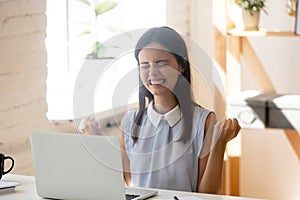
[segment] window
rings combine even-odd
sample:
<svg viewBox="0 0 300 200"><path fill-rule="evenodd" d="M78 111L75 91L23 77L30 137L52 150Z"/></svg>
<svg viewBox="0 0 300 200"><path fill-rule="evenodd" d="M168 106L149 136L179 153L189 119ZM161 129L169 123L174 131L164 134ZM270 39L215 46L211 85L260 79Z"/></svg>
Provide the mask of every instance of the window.
<svg viewBox="0 0 300 200"><path fill-rule="evenodd" d="M76 80L79 72L82 66L85 62L84 56L88 51L90 44L87 40L81 39L79 35L85 20L90 17L85 6L78 0L48 0L46 13L47 17L47 36L46 40L48 76L47 79L47 98L48 110L47 115L48 119L53 120L73 119L73 96ZM165 0L116 0L118 3L117 7L101 16L101 24L103 21L103 28L108 30L101 32L103 40L109 39L122 31L128 31L156 26L160 26L165 25L166 5ZM99 81L97 88L102 92L96 92L94 102L98 102L99 96L105 96L105 101L94 105L95 112L99 112L111 109L111 102L114 88L125 72L132 69L137 66L131 51L113 63L111 69L105 73L105 80L115 79L115 84L106 84ZM128 68L120 67L123 62L127 63ZM130 101L136 101L136 97L133 93ZM109 29L120 30L116 32L108 31Z"/></svg>

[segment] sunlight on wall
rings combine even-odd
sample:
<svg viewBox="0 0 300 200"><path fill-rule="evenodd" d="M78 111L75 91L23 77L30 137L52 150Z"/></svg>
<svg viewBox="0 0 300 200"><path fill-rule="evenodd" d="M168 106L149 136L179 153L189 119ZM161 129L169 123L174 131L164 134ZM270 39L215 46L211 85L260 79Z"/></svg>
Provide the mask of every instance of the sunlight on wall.
<svg viewBox="0 0 300 200"><path fill-rule="evenodd" d="M84 57L90 50L92 42L92 38L84 38L79 36L84 28L84 24L90 17L87 10L87 7L78 1L72 0L67 1L55 0L47 1L47 31L46 46L48 58L47 98L48 109L47 117L52 120L57 119L73 119L73 89L78 74L84 61ZM102 41L122 32L138 29L165 25L166 21L166 4L165 0L117 0L118 4L116 8L102 15L100 20L101 24L101 37ZM103 96L108 97L106 105L94 105L98 112L110 109L110 94L100 94ZM133 94L131 102L136 99ZM118 74L115 70L111 75ZM106 90L109 91L114 89L112 87ZM132 68L127 69L132 71Z"/></svg>

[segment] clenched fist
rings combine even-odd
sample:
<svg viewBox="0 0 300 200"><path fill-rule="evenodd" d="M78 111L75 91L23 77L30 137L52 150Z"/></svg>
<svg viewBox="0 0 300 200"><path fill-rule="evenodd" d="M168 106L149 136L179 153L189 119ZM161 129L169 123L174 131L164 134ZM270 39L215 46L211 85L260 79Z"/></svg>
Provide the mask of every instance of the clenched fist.
<svg viewBox="0 0 300 200"><path fill-rule="evenodd" d="M102 133L101 128L99 124L96 119L89 117L84 117L80 122L79 127L78 125L78 130L83 133L86 134L91 134L98 135Z"/></svg>

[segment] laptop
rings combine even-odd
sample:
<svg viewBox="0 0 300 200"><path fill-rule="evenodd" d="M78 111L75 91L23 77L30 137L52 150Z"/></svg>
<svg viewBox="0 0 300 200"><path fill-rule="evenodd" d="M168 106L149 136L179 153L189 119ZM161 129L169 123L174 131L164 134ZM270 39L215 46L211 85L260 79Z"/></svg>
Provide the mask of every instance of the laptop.
<svg viewBox="0 0 300 200"><path fill-rule="evenodd" d="M88 135L71 133L49 132L36 132L30 133L30 136L37 192L40 197L57 199L82 200L91 200L95 199L114 200L137 199L146 199L155 195L159 192L154 189L139 188L125 187L122 169L122 162L119 138L115 137Z"/></svg>

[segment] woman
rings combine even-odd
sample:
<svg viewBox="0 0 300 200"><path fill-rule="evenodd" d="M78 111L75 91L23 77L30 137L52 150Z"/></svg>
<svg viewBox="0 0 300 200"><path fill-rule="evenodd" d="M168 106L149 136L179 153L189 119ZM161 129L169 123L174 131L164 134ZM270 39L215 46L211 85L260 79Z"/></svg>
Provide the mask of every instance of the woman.
<svg viewBox="0 0 300 200"><path fill-rule="evenodd" d="M238 133L240 128L236 119L226 119L217 138L211 135L213 133L212 126L216 124L215 117L213 113L195 104L192 99L190 84L190 67L188 59L187 49L184 41L177 32L168 27L161 27L148 30L139 40L136 46L135 55L138 62L140 76L139 79L139 110L129 111L126 114L122 123L123 129L121 136L121 141L123 152L124 175L126 183L141 187L147 187L188 191L210 193L218 193L221 188L222 171L223 157L227 142L234 138ZM206 136L212 138L210 152L203 156L199 155L204 146L203 141ZM149 107L145 107L147 99L149 103Z"/></svg>
<svg viewBox="0 0 300 200"><path fill-rule="evenodd" d="M194 103L192 97L192 91L190 87L190 67L186 45L184 41L176 31L168 27L151 28L139 39L135 51L135 57L138 63L139 75L139 109L128 111L125 115L122 122L121 145L123 152L123 162L124 178L127 185L132 185L136 187L146 187L208 193L219 193L221 188L223 158L227 142L234 138L238 134L240 127L236 119L229 119L223 120L223 124L217 123L214 113ZM88 133L98 127L95 120L88 119L80 129Z"/></svg>

